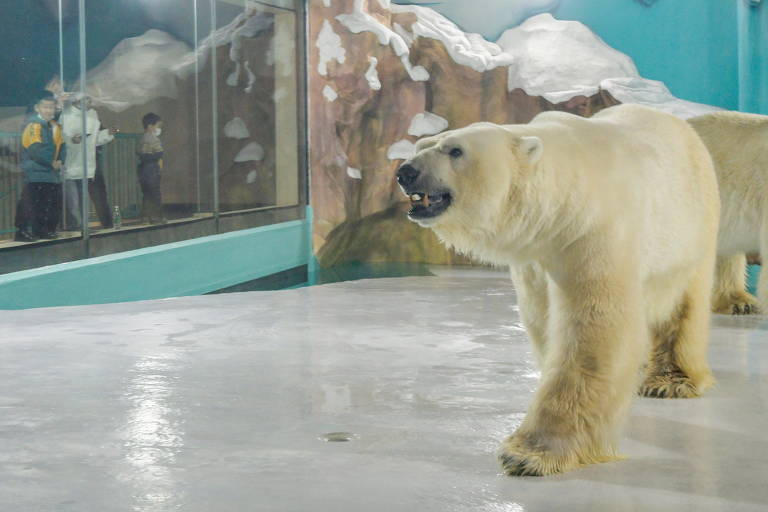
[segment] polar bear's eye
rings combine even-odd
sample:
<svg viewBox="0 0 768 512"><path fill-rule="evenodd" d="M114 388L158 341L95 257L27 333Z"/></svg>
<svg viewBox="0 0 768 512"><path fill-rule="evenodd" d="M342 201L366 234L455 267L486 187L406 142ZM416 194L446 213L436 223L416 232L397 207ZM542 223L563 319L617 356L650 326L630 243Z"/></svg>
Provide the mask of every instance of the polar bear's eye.
<svg viewBox="0 0 768 512"><path fill-rule="evenodd" d="M451 158L458 158L462 156L463 152L461 148L456 147L450 150L449 154Z"/></svg>

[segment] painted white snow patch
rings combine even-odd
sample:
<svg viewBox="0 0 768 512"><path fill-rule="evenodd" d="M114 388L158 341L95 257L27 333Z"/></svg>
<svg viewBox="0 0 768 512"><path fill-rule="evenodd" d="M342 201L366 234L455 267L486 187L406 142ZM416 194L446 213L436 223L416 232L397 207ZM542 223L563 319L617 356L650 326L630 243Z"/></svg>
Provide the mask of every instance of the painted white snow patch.
<svg viewBox="0 0 768 512"><path fill-rule="evenodd" d="M401 60L405 68L411 79L418 82L421 81L428 81L430 78L429 72L422 66L413 66L409 59L409 54L404 54L401 56Z"/></svg>
<svg viewBox="0 0 768 512"><path fill-rule="evenodd" d="M142 105L157 97L177 98L176 76L169 70L191 51L189 46L166 32L152 29L140 36L124 39L118 43L102 62L86 74L87 90L97 105L105 107L115 112L121 112L135 105ZM79 83L74 86L73 90L80 90Z"/></svg>
<svg viewBox="0 0 768 512"><path fill-rule="evenodd" d="M408 159L416 154L415 144L405 139L403 139L391 145L387 152L387 157L389 160Z"/></svg>
<svg viewBox="0 0 768 512"><path fill-rule="evenodd" d="M404 40L409 48L412 46L415 39L413 34L407 30L398 23L393 23L393 28L396 33Z"/></svg>
<svg viewBox="0 0 768 512"><path fill-rule="evenodd" d="M331 102L335 101L338 97L338 93L329 85L326 85L323 90L323 94L327 101Z"/></svg>
<svg viewBox="0 0 768 512"><path fill-rule="evenodd" d="M371 89L376 90L381 90L381 82L380 82L377 70L377 65L378 61L375 57L369 56L370 67L365 74L366 79Z"/></svg>
<svg viewBox="0 0 768 512"><path fill-rule="evenodd" d="M414 38L425 37L441 41L454 61L480 72L490 70L497 67L510 65L513 61L513 54L503 51L500 46L484 39L480 34L466 33L445 17L431 9L414 5L393 5L391 7L391 12L396 13L409 12L416 15L417 21L411 27Z"/></svg>
<svg viewBox="0 0 768 512"><path fill-rule="evenodd" d="M401 60L405 68L412 80L417 81L425 81L429 79L429 74L426 69L421 66L412 66L409 59L409 46L405 39L394 31L386 26L370 15L363 11L363 5L360 0L356 0L353 13L339 15L335 18L353 33L371 32L375 35L381 45L387 45L391 46L394 52Z"/></svg>
<svg viewBox="0 0 768 512"><path fill-rule="evenodd" d="M227 77L226 81L227 85L232 86L236 86L239 80L241 64L238 62L234 71Z"/></svg>
<svg viewBox="0 0 768 512"><path fill-rule="evenodd" d="M252 92L254 83L256 79L255 75L249 65L249 61L245 61L244 66L247 72L248 76L248 84L244 90L247 94L248 93Z"/></svg>
<svg viewBox="0 0 768 512"><path fill-rule="evenodd" d="M685 119L723 109L709 105L682 100L673 96L663 82L639 78L614 78L605 80L600 83L601 88L610 92L613 97L623 103L641 104L661 110Z"/></svg>
<svg viewBox="0 0 768 512"><path fill-rule="evenodd" d="M264 151L261 145L256 142L251 142L242 149L236 156L234 161L236 162L259 161L263 159L264 155Z"/></svg>
<svg viewBox="0 0 768 512"><path fill-rule="evenodd" d="M323 3L325 7L331 7L331 0L323 0Z"/></svg>
<svg viewBox="0 0 768 512"><path fill-rule="evenodd" d="M327 76L327 66L330 61L335 60L341 64L345 62L346 58L346 51L341 44L341 37L333 31L333 28L328 20L324 20L323 25L316 42L316 46L319 50L318 72L323 76Z"/></svg>
<svg viewBox="0 0 768 512"><path fill-rule="evenodd" d="M435 114L428 112L416 114L412 120L407 134L419 137L427 135L435 135L447 129L449 124L447 120Z"/></svg>
<svg viewBox="0 0 768 512"><path fill-rule="evenodd" d="M361 171L358 169L350 167L347 167L347 175L351 178L360 180L361 179L362 179Z"/></svg>
<svg viewBox="0 0 768 512"><path fill-rule="evenodd" d="M608 78L639 78L639 74L631 58L609 46L581 22L556 20L549 14L541 14L530 18L521 25L505 32L498 41L499 46L518 56L508 70L508 87L510 91L520 88L530 95L543 97L552 103L560 103L579 95L590 96L598 92L600 83Z"/></svg>
<svg viewBox="0 0 768 512"><path fill-rule="evenodd" d="M246 179L246 183L251 184L255 183L257 179L257 172L256 170L252 170L247 174Z"/></svg>
<svg viewBox="0 0 768 512"><path fill-rule="evenodd" d="M229 40L231 44L229 54L230 58L233 62L237 62L241 59L242 39L255 37L258 33L271 25L271 22L267 22L266 19L256 16L247 19L245 23L240 24L232 29L229 36Z"/></svg>
<svg viewBox="0 0 768 512"><path fill-rule="evenodd" d="M236 117L231 120L227 122L224 128L224 133L226 137L237 139L244 139L250 137L250 133L244 121L240 117Z"/></svg>

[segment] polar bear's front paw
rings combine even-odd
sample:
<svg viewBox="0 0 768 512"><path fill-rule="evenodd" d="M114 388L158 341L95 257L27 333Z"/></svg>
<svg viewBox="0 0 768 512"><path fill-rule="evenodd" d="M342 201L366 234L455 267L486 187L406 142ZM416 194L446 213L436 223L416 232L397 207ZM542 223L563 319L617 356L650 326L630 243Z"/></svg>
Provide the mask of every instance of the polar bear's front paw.
<svg viewBox="0 0 768 512"><path fill-rule="evenodd" d="M513 434L503 443L499 455L499 459L506 474L510 476L544 476L562 472L577 465L568 460L574 458L561 455L556 455L545 450L531 448L527 442L519 436Z"/></svg>
<svg viewBox="0 0 768 512"><path fill-rule="evenodd" d="M700 396L700 392L688 376L679 371L668 373L648 376L644 382L640 389L639 394L646 397L657 398L692 398Z"/></svg>
<svg viewBox="0 0 768 512"><path fill-rule="evenodd" d="M752 295L746 292L736 291L720 297L714 301L713 312L721 314L742 315L757 314L759 310L757 303L757 299Z"/></svg>

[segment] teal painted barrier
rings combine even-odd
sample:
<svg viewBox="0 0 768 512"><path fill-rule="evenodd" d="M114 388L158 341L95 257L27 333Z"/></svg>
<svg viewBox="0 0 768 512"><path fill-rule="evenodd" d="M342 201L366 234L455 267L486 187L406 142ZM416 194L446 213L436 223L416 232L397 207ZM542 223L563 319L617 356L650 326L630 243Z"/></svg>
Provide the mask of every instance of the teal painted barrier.
<svg viewBox="0 0 768 512"><path fill-rule="evenodd" d="M110 255L12 273L0 276L0 309L14 309L122 302L202 294L311 263L311 210L306 219L205 237Z"/></svg>
<svg viewBox="0 0 768 512"><path fill-rule="evenodd" d="M761 269L761 265L749 265L747 269L747 291L755 296L757 292L757 286Z"/></svg>

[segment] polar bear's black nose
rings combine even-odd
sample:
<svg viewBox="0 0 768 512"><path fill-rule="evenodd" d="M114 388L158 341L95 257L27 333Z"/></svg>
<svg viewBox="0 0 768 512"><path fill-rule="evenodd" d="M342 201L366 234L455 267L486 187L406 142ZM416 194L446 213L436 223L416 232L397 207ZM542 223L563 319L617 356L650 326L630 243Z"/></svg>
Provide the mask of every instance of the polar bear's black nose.
<svg viewBox="0 0 768 512"><path fill-rule="evenodd" d="M403 164L399 169L396 174L398 183L403 187L407 187L415 182L418 177L420 172L409 164Z"/></svg>

